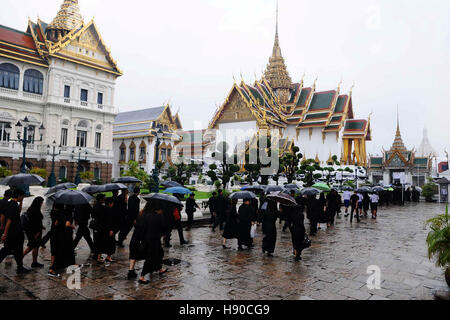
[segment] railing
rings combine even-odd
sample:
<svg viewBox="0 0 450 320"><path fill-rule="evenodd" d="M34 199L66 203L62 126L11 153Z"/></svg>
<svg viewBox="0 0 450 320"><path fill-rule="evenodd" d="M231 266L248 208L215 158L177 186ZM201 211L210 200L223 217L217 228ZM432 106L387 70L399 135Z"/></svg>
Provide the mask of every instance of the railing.
<svg viewBox="0 0 450 320"><path fill-rule="evenodd" d="M102 104L98 104L98 109L104 110L103 109L103 105Z"/></svg>
<svg viewBox="0 0 450 320"><path fill-rule="evenodd" d="M64 102L67 103L69 103L70 105L71 101L70 98L64 98Z"/></svg>
<svg viewBox="0 0 450 320"><path fill-rule="evenodd" d="M7 88L0 87L0 93L4 93L16 96L18 96L18 90L11 89Z"/></svg>
<svg viewBox="0 0 450 320"><path fill-rule="evenodd" d="M41 100L43 99L43 95L37 94L26 92L22 92L23 97L31 98L32 99L37 100Z"/></svg>

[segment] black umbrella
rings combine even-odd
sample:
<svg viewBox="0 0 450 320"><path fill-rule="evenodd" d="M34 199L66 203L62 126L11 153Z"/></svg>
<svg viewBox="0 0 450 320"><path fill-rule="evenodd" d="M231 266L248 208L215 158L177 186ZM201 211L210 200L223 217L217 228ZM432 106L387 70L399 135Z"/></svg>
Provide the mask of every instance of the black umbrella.
<svg viewBox="0 0 450 320"><path fill-rule="evenodd" d="M104 186L98 185L92 185L87 187L86 187L82 189L82 191L89 194L93 194L97 193L104 192L103 187Z"/></svg>
<svg viewBox="0 0 450 320"><path fill-rule="evenodd" d="M86 193L82 191L72 190L61 190L49 198L58 204L61 204L75 206L89 204L89 202L93 200L93 197Z"/></svg>
<svg viewBox="0 0 450 320"><path fill-rule="evenodd" d="M371 192L371 189L368 187L361 187L356 190L356 191L360 193L369 192Z"/></svg>
<svg viewBox="0 0 450 320"><path fill-rule="evenodd" d="M282 192L275 192L277 193L272 193L267 195L267 198L278 202L281 204L289 206L293 206L297 205L297 203L295 199L289 195Z"/></svg>
<svg viewBox="0 0 450 320"><path fill-rule="evenodd" d="M179 183L174 181L164 181L160 183L160 185L166 188L175 187L182 187L184 186Z"/></svg>
<svg viewBox="0 0 450 320"><path fill-rule="evenodd" d="M178 205L182 206L182 204L180 200L173 196L167 194L157 193L153 193L155 194L151 194L144 197L142 198L148 202L152 201L156 201L169 202L169 203Z"/></svg>
<svg viewBox="0 0 450 320"><path fill-rule="evenodd" d="M118 178L113 181L115 183L124 183L122 184L129 183L142 183L142 181L136 178L131 176L126 176L128 177L122 177Z"/></svg>
<svg viewBox="0 0 450 320"><path fill-rule="evenodd" d="M99 186L99 192L106 192L122 190L128 190L128 187L125 185L121 183L111 183L105 185Z"/></svg>
<svg viewBox="0 0 450 320"><path fill-rule="evenodd" d="M284 188L281 192L285 193L286 194L290 194L292 191L296 193L296 194L300 193L300 190L295 188Z"/></svg>
<svg viewBox="0 0 450 320"><path fill-rule="evenodd" d="M271 186L265 186L265 192L269 193L274 192L278 192L283 190L284 189L280 186L275 186L269 185Z"/></svg>
<svg viewBox="0 0 450 320"><path fill-rule="evenodd" d="M236 192L231 194L230 197L230 199L256 199L256 195L253 192L249 191L239 191L241 192Z"/></svg>
<svg viewBox="0 0 450 320"><path fill-rule="evenodd" d="M56 193L59 191L64 190L77 188L77 185L73 183L67 182L69 183L65 183L59 184L49 189L48 192L44 195L48 195Z"/></svg>
<svg viewBox="0 0 450 320"><path fill-rule="evenodd" d="M316 195L320 193L321 191L315 188L305 188L303 189L299 192L303 195L309 196L310 195Z"/></svg>
<svg viewBox="0 0 450 320"><path fill-rule="evenodd" d="M241 191L245 191L258 192L262 192L266 190L265 186L257 185L249 185L241 188Z"/></svg>
<svg viewBox="0 0 450 320"><path fill-rule="evenodd" d="M33 174L26 174L20 173L22 174L19 174L7 177L0 182L0 185L7 185L11 187L17 187L25 185L38 185L42 184L45 180L41 177L37 175Z"/></svg>
<svg viewBox="0 0 450 320"><path fill-rule="evenodd" d="M283 186L285 187L283 188L290 189L299 189L299 187L295 184L287 184Z"/></svg>
<svg viewBox="0 0 450 320"><path fill-rule="evenodd" d="M375 186L377 187L374 187L370 190L373 192L383 192L385 189L384 188L380 186Z"/></svg>

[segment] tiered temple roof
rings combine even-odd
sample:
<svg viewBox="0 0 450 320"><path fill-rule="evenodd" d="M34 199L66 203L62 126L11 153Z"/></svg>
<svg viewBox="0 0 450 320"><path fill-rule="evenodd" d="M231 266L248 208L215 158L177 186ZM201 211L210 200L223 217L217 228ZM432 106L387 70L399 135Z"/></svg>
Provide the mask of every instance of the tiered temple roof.
<svg viewBox="0 0 450 320"><path fill-rule="evenodd" d="M45 67L47 67L52 57L56 57L62 59L110 73L116 76L121 76L122 72L118 67L116 62L112 57L110 50L105 44L93 20L85 24L80 14L77 0L65 0L60 10L50 25L38 19L36 23L29 20L26 32L23 32L0 25L0 56ZM72 52L66 49L69 45L74 43L87 48L87 52ZM100 59L95 58L91 55L94 51L106 57L106 62Z"/></svg>

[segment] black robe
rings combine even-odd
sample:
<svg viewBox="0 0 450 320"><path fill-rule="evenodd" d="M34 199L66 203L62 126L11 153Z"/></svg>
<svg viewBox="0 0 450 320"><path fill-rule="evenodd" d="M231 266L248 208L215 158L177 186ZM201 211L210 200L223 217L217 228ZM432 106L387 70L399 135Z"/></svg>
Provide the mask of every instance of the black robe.
<svg viewBox="0 0 450 320"><path fill-rule="evenodd" d="M302 209L298 207L294 207L291 211L291 233L293 248L299 252L304 248L302 246L305 236L304 216L301 210Z"/></svg>
<svg viewBox="0 0 450 320"><path fill-rule="evenodd" d="M158 214L153 211L145 214L143 229L143 240L145 257L145 261L143 271L141 275L144 276L145 274L154 272L160 270L162 267L162 262L164 255L164 251L161 244L161 238L165 232L164 218L162 214Z"/></svg>
<svg viewBox="0 0 450 320"><path fill-rule="evenodd" d="M143 243L144 238L145 226L145 215L143 214L137 216L136 221L134 225L134 231L131 238L130 244L129 255L129 259L134 260L145 260L145 255Z"/></svg>
<svg viewBox="0 0 450 320"><path fill-rule="evenodd" d="M239 207L238 215L239 219L238 226L238 242L239 246L243 245L248 246L252 245L251 244L251 237L250 235L251 231L252 213L252 209L250 205L249 205L244 204Z"/></svg>
<svg viewBox="0 0 450 320"><path fill-rule="evenodd" d="M223 238L228 239L236 239L238 236L238 221L237 223L238 217L236 207L237 206L230 205L227 210L226 213L225 228L224 226Z"/></svg>
<svg viewBox="0 0 450 320"><path fill-rule="evenodd" d="M95 221L94 238L94 242L95 250L97 254L104 254L111 255L115 253L116 247L115 240L114 236L110 237L110 231L114 231L113 213L112 209L102 205L97 204L94 208L93 215Z"/></svg>
<svg viewBox="0 0 450 320"><path fill-rule="evenodd" d="M57 270L62 269L75 264L75 256L73 244L73 228L65 226L67 222L73 223L73 215L72 211L63 210L53 212L55 221L58 221L58 224L55 230L55 233L52 245L56 245L55 251L51 250L54 253L55 259L54 269Z"/></svg>
<svg viewBox="0 0 450 320"><path fill-rule="evenodd" d="M273 253L275 249L276 241L277 237L276 222L278 218L278 211L274 207L263 212L261 216L262 227L262 231L265 236L263 239L262 249L269 253Z"/></svg>

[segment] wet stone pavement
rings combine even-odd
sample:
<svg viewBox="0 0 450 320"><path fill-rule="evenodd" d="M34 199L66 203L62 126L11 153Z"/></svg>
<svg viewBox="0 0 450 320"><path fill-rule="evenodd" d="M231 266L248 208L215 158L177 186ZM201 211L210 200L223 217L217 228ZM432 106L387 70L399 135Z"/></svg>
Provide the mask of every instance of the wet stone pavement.
<svg viewBox="0 0 450 320"><path fill-rule="evenodd" d="M150 284L143 285L127 280L128 262L128 248L119 249L114 257L116 262L109 265L98 265L89 259L89 249L83 239L77 251L77 263L93 263L81 269L81 290L70 290L67 286L68 274L62 274L62 278L50 278L46 275L49 264L49 249L40 252L39 260L45 264L45 269L33 270L30 274L18 276L15 272L15 263L11 256L0 265L0 300L34 299L55 300L82 300L87 299L110 300L158 299L186 299L201 300L224 299L234 300L251 299L265 300L282 299L293 300L326 299L340 300L353 299L362 300L391 299L395 300L418 299L433 299L432 290L439 287L446 287L443 272L427 259L425 239L427 231L423 224L428 218L445 211L444 205L420 203L397 207L382 208L376 221L365 217L359 224L354 221L352 226L347 218L337 219L335 227L328 229L323 225L317 236L312 237L312 247L304 251L302 261L295 263L292 253L289 231L282 233L279 224L278 239L274 257L267 257L261 253L262 234L260 229L255 241L255 248L250 251L238 252L236 240L227 242L232 249L222 250L221 233L214 233L207 226L193 229L184 235L191 244L180 248L176 231L172 234L172 248L165 250L165 259L172 258L181 260L180 264L170 267L168 273L162 276L152 275ZM371 264L381 268L381 290L368 290L366 283L368 278L367 269ZM30 266L32 260L30 255L25 258L25 265ZM136 269L141 269L143 262L139 262Z"/></svg>

